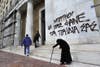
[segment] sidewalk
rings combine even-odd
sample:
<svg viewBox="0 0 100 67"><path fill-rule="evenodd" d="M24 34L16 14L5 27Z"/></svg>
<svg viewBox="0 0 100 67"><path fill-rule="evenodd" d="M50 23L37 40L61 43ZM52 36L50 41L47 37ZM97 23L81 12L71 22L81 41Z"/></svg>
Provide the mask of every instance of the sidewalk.
<svg viewBox="0 0 100 67"><path fill-rule="evenodd" d="M22 56L17 54L10 53L8 52L0 51L0 67L66 67L62 65L56 65L58 64L51 63L44 61L31 58L26 56Z"/></svg>
<svg viewBox="0 0 100 67"><path fill-rule="evenodd" d="M45 46L47 45L43 46L42 46L38 48L34 48L34 46L31 46L31 53L29 57L33 58L44 61L49 62L50 62L50 58L52 49L52 46L51 45ZM17 54L24 56L24 53L22 52L24 52L22 47L20 46L16 46L18 47L10 47L2 49L0 50L4 51ZM99 65L97 65L86 63L74 61L73 62L71 65L65 65L65 67L100 67ZM54 51L53 58L51 62L59 65L60 64L59 59L60 61L60 50L59 49L55 49ZM75 54L75 51L72 51L72 54ZM73 58L76 59L78 58Z"/></svg>
<svg viewBox="0 0 100 67"><path fill-rule="evenodd" d="M46 48L44 50L44 45L42 49L42 46L38 48L34 48L34 46L31 46L30 49L30 56L29 57L41 60L45 61L50 62L51 50L52 49ZM15 46L11 47L9 47L1 49L1 51L10 52L10 53L19 54L20 55L25 56L24 53L24 47L18 46L13 47ZM55 59L57 60L53 59L52 60L51 62L53 63L60 64L59 60Z"/></svg>

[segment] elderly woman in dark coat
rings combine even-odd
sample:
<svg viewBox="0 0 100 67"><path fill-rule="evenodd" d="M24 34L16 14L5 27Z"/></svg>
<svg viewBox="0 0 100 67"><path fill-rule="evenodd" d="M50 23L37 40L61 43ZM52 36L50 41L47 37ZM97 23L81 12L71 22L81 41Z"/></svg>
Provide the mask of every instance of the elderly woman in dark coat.
<svg viewBox="0 0 100 67"><path fill-rule="evenodd" d="M60 58L61 65L66 64L71 64L72 60L70 50L70 48L67 42L62 39L57 39L56 43L57 41L57 44L52 47L54 48L59 45L62 50L61 53L61 60Z"/></svg>

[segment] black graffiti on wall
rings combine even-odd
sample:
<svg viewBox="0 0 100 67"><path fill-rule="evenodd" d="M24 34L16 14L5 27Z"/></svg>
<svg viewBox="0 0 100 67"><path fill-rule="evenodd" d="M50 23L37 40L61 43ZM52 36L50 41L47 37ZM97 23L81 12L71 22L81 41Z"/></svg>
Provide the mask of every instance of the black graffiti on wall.
<svg viewBox="0 0 100 67"><path fill-rule="evenodd" d="M97 23L94 21L91 22L91 20L87 18L86 17L84 12L83 12L79 14L75 16L77 17L73 17L74 13L74 11L70 12L59 17L55 19L53 25L48 26L48 30L55 29L49 33L51 34L49 35L53 35L51 36L56 35L57 35L58 32L58 35L62 35L60 36L71 34L72 33L73 34L78 33L78 34L82 32L88 32L92 31L92 32L96 31L100 31L97 29Z"/></svg>
<svg viewBox="0 0 100 67"><path fill-rule="evenodd" d="M53 26L54 28L55 29L63 27L62 23L57 23L59 24L56 24Z"/></svg>
<svg viewBox="0 0 100 67"><path fill-rule="evenodd" d="M52 29L52 25L49 25L48 28L48 30Z"/></svg>
<svg viewBox="0 0 100 67"><path fill-rule="evenodd" d="M58 30L58 34L62 36L65 35L72 33L74 34L75 33L80 33L77 27L78 26L75 26L71 27L67 27L64 29L62 29Z"/></svg>
<svg viewBox="0 0 100 67"><path fill-rule="evenodd" d="M88 28L89 29L92 31L100 31L97 29L96 28L97 25L94 20L91 24L87 23L83 23L80 27L81 28L81 32L88 32Z"/></svg>
<svg viewBox="0 0 100 67"><path fill-rule="evenodd" d="M54 21L54 23L58 22L62 22L62 21L67 19L71 17L73 15L74 11L67 13L61 16L56 18Z"/></svg>
<svg viewBox="0 0 100 67"><path fill-rule="evenodd" d="M55 31L51 31L53 32L50 32L50 35L54 36L53 35L57 36L56 32Z"/></svg>
<svg viewBox="0 0 100 67"><path fill-rule="evenodd" d="M74 18L72 18L66 19L65 25L70 26L84 22L86 22L90 21L90 19L86 19L84 11L83 13L81 13Z"/></svg>

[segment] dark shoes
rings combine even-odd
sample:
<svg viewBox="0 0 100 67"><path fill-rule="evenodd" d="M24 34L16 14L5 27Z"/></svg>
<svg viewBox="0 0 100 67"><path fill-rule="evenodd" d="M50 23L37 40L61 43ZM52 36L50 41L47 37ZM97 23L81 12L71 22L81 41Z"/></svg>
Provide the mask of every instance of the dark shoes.
<svg viewBox="0 0 100 67"><path fill-rule="evenodd" d="M67 65L65 64L69 65L73 62L61 62L60 65Z"/></svg>
<svg viewBox="0 0 100 67"><path fill-rule="evenodd" d="M35 46L35 48L38 48L40 46Z"/></svg>
<svg viewBox="0 0 100 67"><path fill-rule="evenodd" d="M29 56L29 54L24 54L25 56Z"/></svg>
<svg viewBox="0 0 100 67"><path fill-rule="evenodd" d="M61 62L60 65L65 65L65 63L63 62Z"/></svg>
<svg viewBox="0 0 100 67"><path fill-rule="evenodd" d="M27 56L29 56L28 54Z"/></svg>

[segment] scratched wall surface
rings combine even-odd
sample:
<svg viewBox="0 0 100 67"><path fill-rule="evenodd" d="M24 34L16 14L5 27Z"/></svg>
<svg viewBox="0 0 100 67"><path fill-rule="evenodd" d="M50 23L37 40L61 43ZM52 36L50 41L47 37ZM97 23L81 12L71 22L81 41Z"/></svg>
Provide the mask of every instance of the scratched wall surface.
<svg viewBox="0 0 100 67"><path fill-rule="evenodd" d="M99 41L100 34L99 29L99 25L96 15L95 8L91 8L92 5L94 5L93 0L73 0L75 1L71 0L46 0L45 4L46 10L46 37L47 41L46 39L47 42L45 43L49 43L54 44L56 39L58 38L62 38L69 42L71 44L89 43L98 43Z"/></svg>

